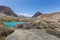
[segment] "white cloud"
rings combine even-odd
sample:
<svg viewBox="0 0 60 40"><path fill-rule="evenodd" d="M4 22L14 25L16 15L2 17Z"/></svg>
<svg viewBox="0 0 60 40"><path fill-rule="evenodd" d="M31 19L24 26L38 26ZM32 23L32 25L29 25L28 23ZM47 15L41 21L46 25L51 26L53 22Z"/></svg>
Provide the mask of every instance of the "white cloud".
<svg viewBox="0 0 60 40"><path fill-rule="evenodd" d="M31 14L23 13L18 13L18 15L23 15L24 16L31 17L32 15Z"/></svg>

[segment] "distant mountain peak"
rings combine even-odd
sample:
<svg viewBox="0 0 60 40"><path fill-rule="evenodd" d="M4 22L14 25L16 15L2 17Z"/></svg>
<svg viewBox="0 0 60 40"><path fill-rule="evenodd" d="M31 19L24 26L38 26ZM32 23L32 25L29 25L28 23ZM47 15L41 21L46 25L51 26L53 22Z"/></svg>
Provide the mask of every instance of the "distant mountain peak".
<svg viewBox="0 0 60 40"><path fill-rule="evenodd" d="M31 17L35 18L33 17L37 17L44 14L40 13L42 12L37 12Z"/></svg>

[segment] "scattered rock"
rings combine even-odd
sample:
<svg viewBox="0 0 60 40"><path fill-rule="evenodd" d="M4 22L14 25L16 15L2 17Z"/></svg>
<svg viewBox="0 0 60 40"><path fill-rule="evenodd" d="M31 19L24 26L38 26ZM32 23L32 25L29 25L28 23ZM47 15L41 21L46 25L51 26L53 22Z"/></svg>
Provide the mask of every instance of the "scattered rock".
<svg viewBox="0 0 60 40"><path fill-rule="evenodd" d="M40 27L35 23L29 23L27 24L23 24L17 25L16 29L17 28L28 29L33 29L31 28L40 29Z"/></svg>

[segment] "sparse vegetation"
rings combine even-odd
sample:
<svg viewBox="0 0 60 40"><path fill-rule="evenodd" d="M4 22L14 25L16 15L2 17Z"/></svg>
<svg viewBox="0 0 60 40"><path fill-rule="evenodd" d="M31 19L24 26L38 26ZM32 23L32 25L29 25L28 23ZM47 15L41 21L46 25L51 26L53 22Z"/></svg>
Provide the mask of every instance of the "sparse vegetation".
<svg viewBox="0 0 60 40"><path fill-rule="evenodd" d="M44 30L46 31L45 32L50 34L54 31L52 29L48 28Z"/></svg>
<svg viewBox="0 0 60 40"><path fill-rule="evenodd" d="M7 17L9 18L1 18L0 22L1 21L4 22L8 21L9 22L15 21L19 21L20 18L14 17L16 18Z"/></svg>

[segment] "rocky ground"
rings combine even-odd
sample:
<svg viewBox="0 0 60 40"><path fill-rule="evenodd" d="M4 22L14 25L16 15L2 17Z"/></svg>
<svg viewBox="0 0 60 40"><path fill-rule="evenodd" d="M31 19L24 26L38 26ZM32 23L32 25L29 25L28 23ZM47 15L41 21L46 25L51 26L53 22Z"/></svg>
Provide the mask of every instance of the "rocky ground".
<svg viewBox="0 0 60 40"><path fill-rule="evenodd" d="M10 35L6 37L6 40L60 40L60 26L59 28L60 25L55 23L51 24L51 22L43 21L40 22L32 23L17 25L14 29L15 29L14 33L13 33Z"/></svg>
<svg viewBox="0 0 60 40"><path fill-rule="evenodd" d="M42 30L38 29L25 30L19 29L18 30L14 30L16 31L10 35L6 37L6 40L60 40L60 38L56 38L55 36L47 34L47 33Z"/></svg>
<svg viewBox="0 0 60 40"><path fill-rule="evenodd" d="M20 24L13 28L8 28L4 25L3 27L1 22L0 27L0 40L60 40L60 24L58 23L46 21L41 21L37 22L31 22L23 24Z"/></svg>

